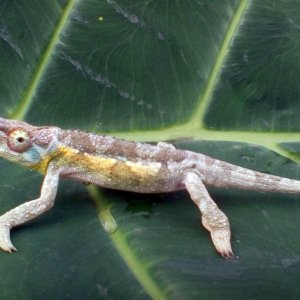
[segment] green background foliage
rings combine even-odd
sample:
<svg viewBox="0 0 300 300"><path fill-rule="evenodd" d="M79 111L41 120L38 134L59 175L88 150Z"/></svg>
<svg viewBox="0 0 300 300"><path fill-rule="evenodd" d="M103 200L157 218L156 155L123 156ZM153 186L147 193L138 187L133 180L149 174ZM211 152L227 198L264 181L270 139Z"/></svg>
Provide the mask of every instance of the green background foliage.
<svg viewBox="0 0 300 300"><path fill-rule="evenodd" d="M246 167L268 173L300 179L299 158L299 126L300 4L295 0L154 1L108 0L29 0L0 0L0 117L21 119L37 125L54 125L66 128L77 128L142 141L173 140L177 147L203 153ZM186 192L157 195L145 195L85 187L77 183L62 180L54 208L48 213L12 232L12 239L19 251L12 255L1 253L0 296L11 299L34 299L42 297L53 299L232 299L299 298L300 254L300 201L298 196L229 190L210 189L210 193L230 220L233 233L232 242L236 258L228 261L217 256L206 231L201 226L199 213ZM1 213L37 195L42 179L40 175L1 160L0 185ZM118 230L110 236L99 223L109 217L108 207L118 224Z"/></svg>

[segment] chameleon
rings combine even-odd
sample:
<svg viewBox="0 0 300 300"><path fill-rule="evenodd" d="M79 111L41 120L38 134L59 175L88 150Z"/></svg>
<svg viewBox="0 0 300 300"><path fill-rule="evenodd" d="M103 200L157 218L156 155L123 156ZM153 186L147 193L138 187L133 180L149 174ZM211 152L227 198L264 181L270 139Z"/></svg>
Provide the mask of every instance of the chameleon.
<svg viewBox="0 0 300 300"><path fill-rule="evenodd" d="M75 130L66 130L52 126L33 126L23 121L0 118L0 157L37 171L44 175L40 196L36 199L24 203L8 211L0 216L0 248L4 251L12 253L17 250L11 241L10 234L11 229L35 218L47 211L53 206L56 196L60 178L66 178L85 183L90 183L103 187L140 193L164 193L182 190L186 190L199 209L202 216L202 224L209 232L213 243L218 253L225 258L233 257L230 226L227 216L221 211L208 192L207 187L232 188L270 192L295 193L300 193L300 181L262 173L231 164L202 154L186 150L177 149L170 143L160 142L155 145L119 139L106 135L101 135Z"/></svg>

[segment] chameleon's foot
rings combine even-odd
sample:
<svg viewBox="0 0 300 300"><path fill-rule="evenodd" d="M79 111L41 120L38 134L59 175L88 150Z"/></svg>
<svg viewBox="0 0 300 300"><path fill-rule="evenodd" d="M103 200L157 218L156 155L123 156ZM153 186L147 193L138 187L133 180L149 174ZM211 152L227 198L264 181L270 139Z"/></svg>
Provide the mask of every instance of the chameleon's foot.
<svg viewBox="0 0 300 300"><path fill-rule="evenodd" d="M211 235L212 241L216 249L222 256L223 257L227 259L233 256L233 253L230 240L231 238L231 234L229 226L229 223L226 216L222 213L222 215L226 218L221 221L220 220L215 223L209 222L204 218L206 217L202 217L202 222L204 227L209 231ZM224 226L219 226L222 225Z"/></svg>
<svg viewBox="0 0 300 300"><path fill-rule="evenodd" d="M1 227L0 225L0 248L5 251L11 253L14 251L18 251L17 250L12 243L10 239L10 228L2 225Z"/></svg>
<svg viewBox="0 0 300 300"><path fill-rule="evenodd" d="M223 257L227 259L233 256L233 253L230 242L230 232L229 232L226 230L217 230L211 232L211 237L214 245L216 249L222 256Z"/></svg>

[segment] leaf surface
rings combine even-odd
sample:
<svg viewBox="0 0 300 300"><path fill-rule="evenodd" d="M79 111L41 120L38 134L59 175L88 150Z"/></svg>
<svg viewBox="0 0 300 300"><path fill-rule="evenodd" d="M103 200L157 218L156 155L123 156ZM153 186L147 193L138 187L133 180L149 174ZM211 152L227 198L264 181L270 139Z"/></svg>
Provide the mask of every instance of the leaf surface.
<svg viewBox="0 0 300 300"><path fill-rule="evenodd" d="M0 117L22 119L36 125L53 125L65 128L77 128L142 141L172 140L177 147L203 153L252 169L281 176L300 179L299 158L299 53L300 5L293 0L160 1L99 0L74 1L52 0L12 1L2 0L0 7L0 60L1 64L0 91ZM70 181L62 181L54 208L47 214L13 231L12 239L19 251L13 255L1 254L1 293L2 298L95 299L275 299L298 298L300 293L298 285L300 241L297 237L300 227L300 202L297 196L241 191L210 189L211 195L230 219L233 234L232 241L236 258L228 261L219 258L201 224L199 213L186 192L153 195L91 189ZM37 197L42 176L1 160L0 185L1 213L27 200ZM100 214L108 204L118 226L117 232L109 236L102 227Z"/></svg>

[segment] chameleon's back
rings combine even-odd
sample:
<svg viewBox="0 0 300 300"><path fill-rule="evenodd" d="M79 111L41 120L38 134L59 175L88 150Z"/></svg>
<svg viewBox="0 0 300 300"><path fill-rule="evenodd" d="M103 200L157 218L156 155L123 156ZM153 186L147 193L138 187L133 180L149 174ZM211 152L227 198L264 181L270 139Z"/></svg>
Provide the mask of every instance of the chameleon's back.
<svg viewBox="0 0 300 300"><path fill-rule="evenodd" d="M104 136L86 133L85 132L68 130L60 132L60 151L64 160L63 164L69 167L61 174L66 177L82 181L94 183L105 187L140 192L162 192L171 191L183 188L181 184L182 178L180 174L174 170L174 165L179 165L187 156L186 151L177 150L170 145L160 146L145 144L113 138L108 136Z"/></svg>
<svg viewBox="0 0 300 300"><path fill-rule="evenodd" d="M113 158L117 157L133 161L146 160L164 163L170 160L170 156L174 161L179 162L186 158L185 152L177 149L169 144L164 144L167 146L160 146L142 143L115 138L108 136L88 133L77 130L62 130L58 139L65 145L81 152L93 155L104 155Z"/></svg>

